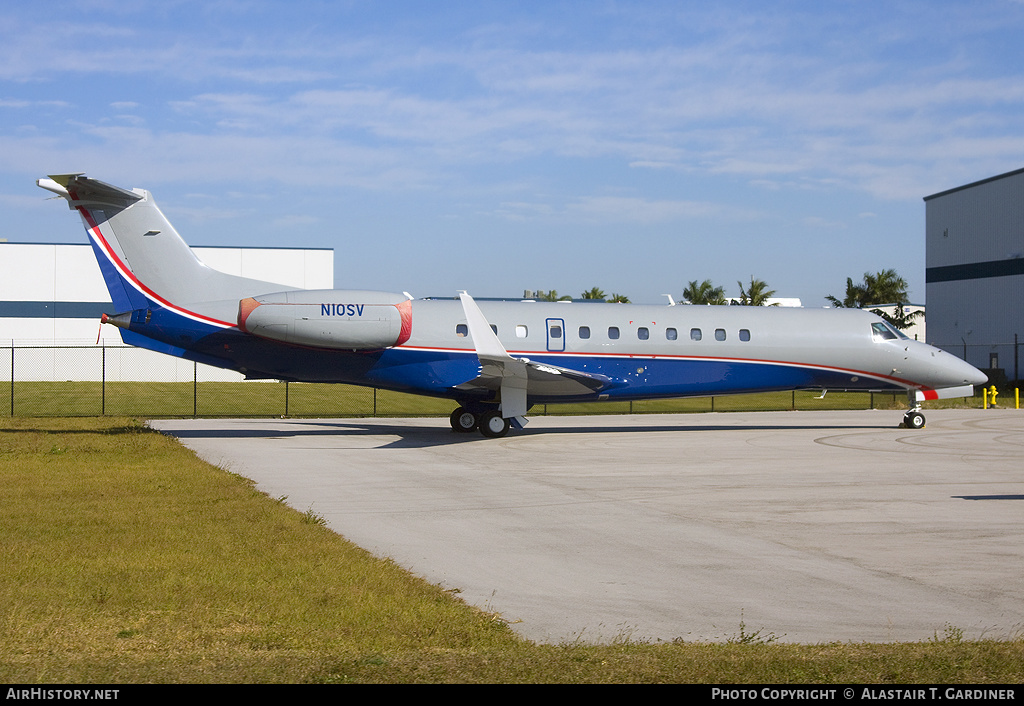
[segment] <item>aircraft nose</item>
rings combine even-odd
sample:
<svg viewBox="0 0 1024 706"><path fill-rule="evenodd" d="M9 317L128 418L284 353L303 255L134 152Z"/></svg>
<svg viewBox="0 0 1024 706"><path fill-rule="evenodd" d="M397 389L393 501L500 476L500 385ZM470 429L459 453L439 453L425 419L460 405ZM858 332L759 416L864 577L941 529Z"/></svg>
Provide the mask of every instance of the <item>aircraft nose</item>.
<svg viewBox="0 0 1024 706"><path fill-rule="evenodd" d="M952 377L956 379L956 384L984 385L988 380L987 375L972 365L948 353L949 372Z"/></svg>
<svg viewBox="0 0 1024 706"><path fill-rule="evenodd" d="M983 385L988 382L988 376L973 366L969 366L973 374L968 380L969 383L975 385Z"/></svg>

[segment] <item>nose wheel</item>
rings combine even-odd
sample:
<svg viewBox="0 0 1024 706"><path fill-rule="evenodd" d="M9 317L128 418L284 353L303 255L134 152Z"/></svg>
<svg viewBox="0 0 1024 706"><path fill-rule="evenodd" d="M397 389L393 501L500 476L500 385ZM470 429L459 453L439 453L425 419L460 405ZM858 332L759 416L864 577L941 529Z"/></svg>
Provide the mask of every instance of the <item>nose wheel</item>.
<svg viewBox="0 0 1024 706"><path fill-rule="evenodd" d="M911 429L919 429L924 428L926 419L920 410L911 410L906 413L903 420L903 427Z"/></svg>
<svg viewBox="0 0 1024 706"><path fill-rule="evenodd" d="M912 389L907 389L907 399L909 410L905 413L901 427L911 429L922 429L925 425L925 418L922 412L922 408L916 391Z"/></svg>

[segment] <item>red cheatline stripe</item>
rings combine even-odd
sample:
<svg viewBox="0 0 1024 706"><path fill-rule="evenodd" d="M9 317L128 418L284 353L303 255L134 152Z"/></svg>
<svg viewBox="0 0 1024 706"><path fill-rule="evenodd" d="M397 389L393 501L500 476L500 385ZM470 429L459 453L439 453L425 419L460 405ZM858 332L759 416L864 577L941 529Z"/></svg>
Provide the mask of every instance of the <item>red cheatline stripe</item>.
<svg viewBox="0 0 1024 706"><path fill-rule="evenodd" d="M235 324L222 321L187 310L168 301L153 291L140 281L134 275L120 259L103 236L98 225L89 211L79 205L79 211L88 225L90 234L95 238L108 258L124 278L131 282L136 289L165 307L189 318L223 327L234 328ZM72 198L76 198L72 192Z"/></svg>

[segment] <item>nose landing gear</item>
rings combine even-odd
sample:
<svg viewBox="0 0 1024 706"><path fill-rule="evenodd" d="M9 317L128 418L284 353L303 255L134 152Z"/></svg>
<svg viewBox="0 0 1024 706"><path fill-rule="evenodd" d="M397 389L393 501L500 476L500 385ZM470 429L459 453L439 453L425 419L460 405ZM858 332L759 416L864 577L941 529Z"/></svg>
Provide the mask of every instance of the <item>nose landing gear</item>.
<svg viewBox="0 0 1024 706"><path fill-rule="evenodd" d="M925 417L922 412L922 408L915 390L908 390L908 404L910 408L904 416L901 427L911 429L922 429L925 425Z"/></svg>
<svg viewBox="0 0 1024 706"><path fill-rule="evenodd" d="M924 428L926 420L920 409L914 409L907 412L904 416L902 426L911 429L919 429Z"/></svg>

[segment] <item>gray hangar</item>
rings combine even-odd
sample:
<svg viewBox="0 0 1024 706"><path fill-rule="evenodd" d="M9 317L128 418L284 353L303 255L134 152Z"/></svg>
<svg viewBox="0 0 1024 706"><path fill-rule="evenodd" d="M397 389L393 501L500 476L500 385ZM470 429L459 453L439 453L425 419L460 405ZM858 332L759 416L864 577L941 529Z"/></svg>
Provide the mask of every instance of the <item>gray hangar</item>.
<svg viewBox="0 0 1024 706"><path fill-rule="evenodd" d="M926 285L929 342L961 357L989 374L990 381L998 385L1010 380L1020 380L1019 339L1024 333L1024 168L924 197L926 209Z"/></svg>

